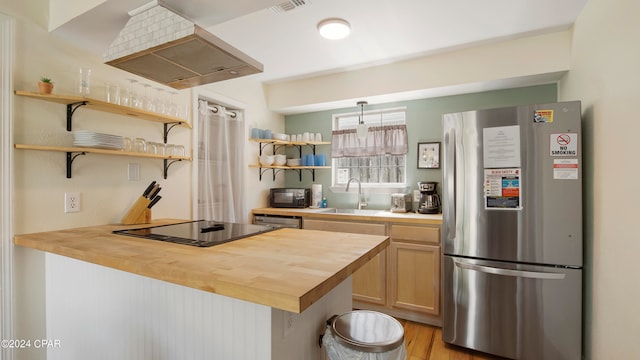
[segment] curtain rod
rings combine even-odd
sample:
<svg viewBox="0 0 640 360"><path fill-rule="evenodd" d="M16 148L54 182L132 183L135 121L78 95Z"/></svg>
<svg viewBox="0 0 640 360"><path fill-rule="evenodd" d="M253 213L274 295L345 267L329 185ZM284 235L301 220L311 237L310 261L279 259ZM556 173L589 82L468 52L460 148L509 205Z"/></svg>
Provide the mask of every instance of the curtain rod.
<svg viewBox="0 0 640 360"><path fill-rule="evenodd" d="M237 115L236 112L230 111L225 111L226 115L228 115L233 118L236 118ZM207 106L208 109L215 113L219 112L218 111L218 108L213 106Z"/></svg>

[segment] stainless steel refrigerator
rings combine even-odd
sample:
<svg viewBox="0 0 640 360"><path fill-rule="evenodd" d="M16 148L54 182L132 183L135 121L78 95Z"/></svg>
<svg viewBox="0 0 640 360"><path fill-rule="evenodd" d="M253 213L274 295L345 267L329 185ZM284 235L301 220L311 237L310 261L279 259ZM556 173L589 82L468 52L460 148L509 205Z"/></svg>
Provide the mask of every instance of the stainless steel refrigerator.
<svg viewBox="0 0 640 360"><path fill-rule="evenodd" d="M443 265L443 338L445 342L513 359L580 359L582 346L582 273L583 259L582 204L581 114L580 101L463 112L443 115L444 142L443 151L443 226L442 231Z"/></svg>

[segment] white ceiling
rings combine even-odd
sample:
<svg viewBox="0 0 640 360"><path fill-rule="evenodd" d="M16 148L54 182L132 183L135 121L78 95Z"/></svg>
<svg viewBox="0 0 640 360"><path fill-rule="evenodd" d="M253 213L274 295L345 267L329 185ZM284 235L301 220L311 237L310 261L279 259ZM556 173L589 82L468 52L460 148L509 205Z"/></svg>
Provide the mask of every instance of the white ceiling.
<svg viewBox="0 0 640 360"><path fill-rule="evenodd" d="M278 14L267 8L286 0L162 0L164 4L264 64L264 73L253 76L264 82L277 82L387 63L503 39L555 31L570 27L588 0L368 0L293 0L307 3L292 10ZM101 5L52 31L100 55L105 51L129 17L126 13L149 2L149 0L106 0ZM330 17L340 17L351 23L353 33L345 40L324 40L318 34L316 28L317 22Z"/></svg>

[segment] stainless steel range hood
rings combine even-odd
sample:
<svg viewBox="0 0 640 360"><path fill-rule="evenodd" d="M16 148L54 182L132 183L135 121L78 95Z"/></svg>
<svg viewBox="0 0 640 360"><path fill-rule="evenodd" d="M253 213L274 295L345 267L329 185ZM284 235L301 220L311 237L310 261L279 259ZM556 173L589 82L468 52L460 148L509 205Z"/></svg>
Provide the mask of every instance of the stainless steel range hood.
<svg viewBox="0 0 640 360"><path fill-rule="evenodd" d="M155 1L136 11L130 13L131 17L117 38L110 46L104 58L105 63L126 71L177 89L182 89L262 72L263 65L207 31Z"/></svg>

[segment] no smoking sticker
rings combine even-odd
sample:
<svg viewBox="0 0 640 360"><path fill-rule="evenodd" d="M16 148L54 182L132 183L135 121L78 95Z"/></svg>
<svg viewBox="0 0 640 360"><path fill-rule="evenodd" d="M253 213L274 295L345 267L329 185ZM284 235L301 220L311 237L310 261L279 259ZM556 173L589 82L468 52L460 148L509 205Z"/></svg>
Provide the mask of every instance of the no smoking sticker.
<svg viewBox="0 0 640 360"><path fill-rule="evenodd" d="M554 134L550 134L550 156L559 157L564 156L569 157L573 157L577 156L578 144L578 133L556 133Z"/></svg>

